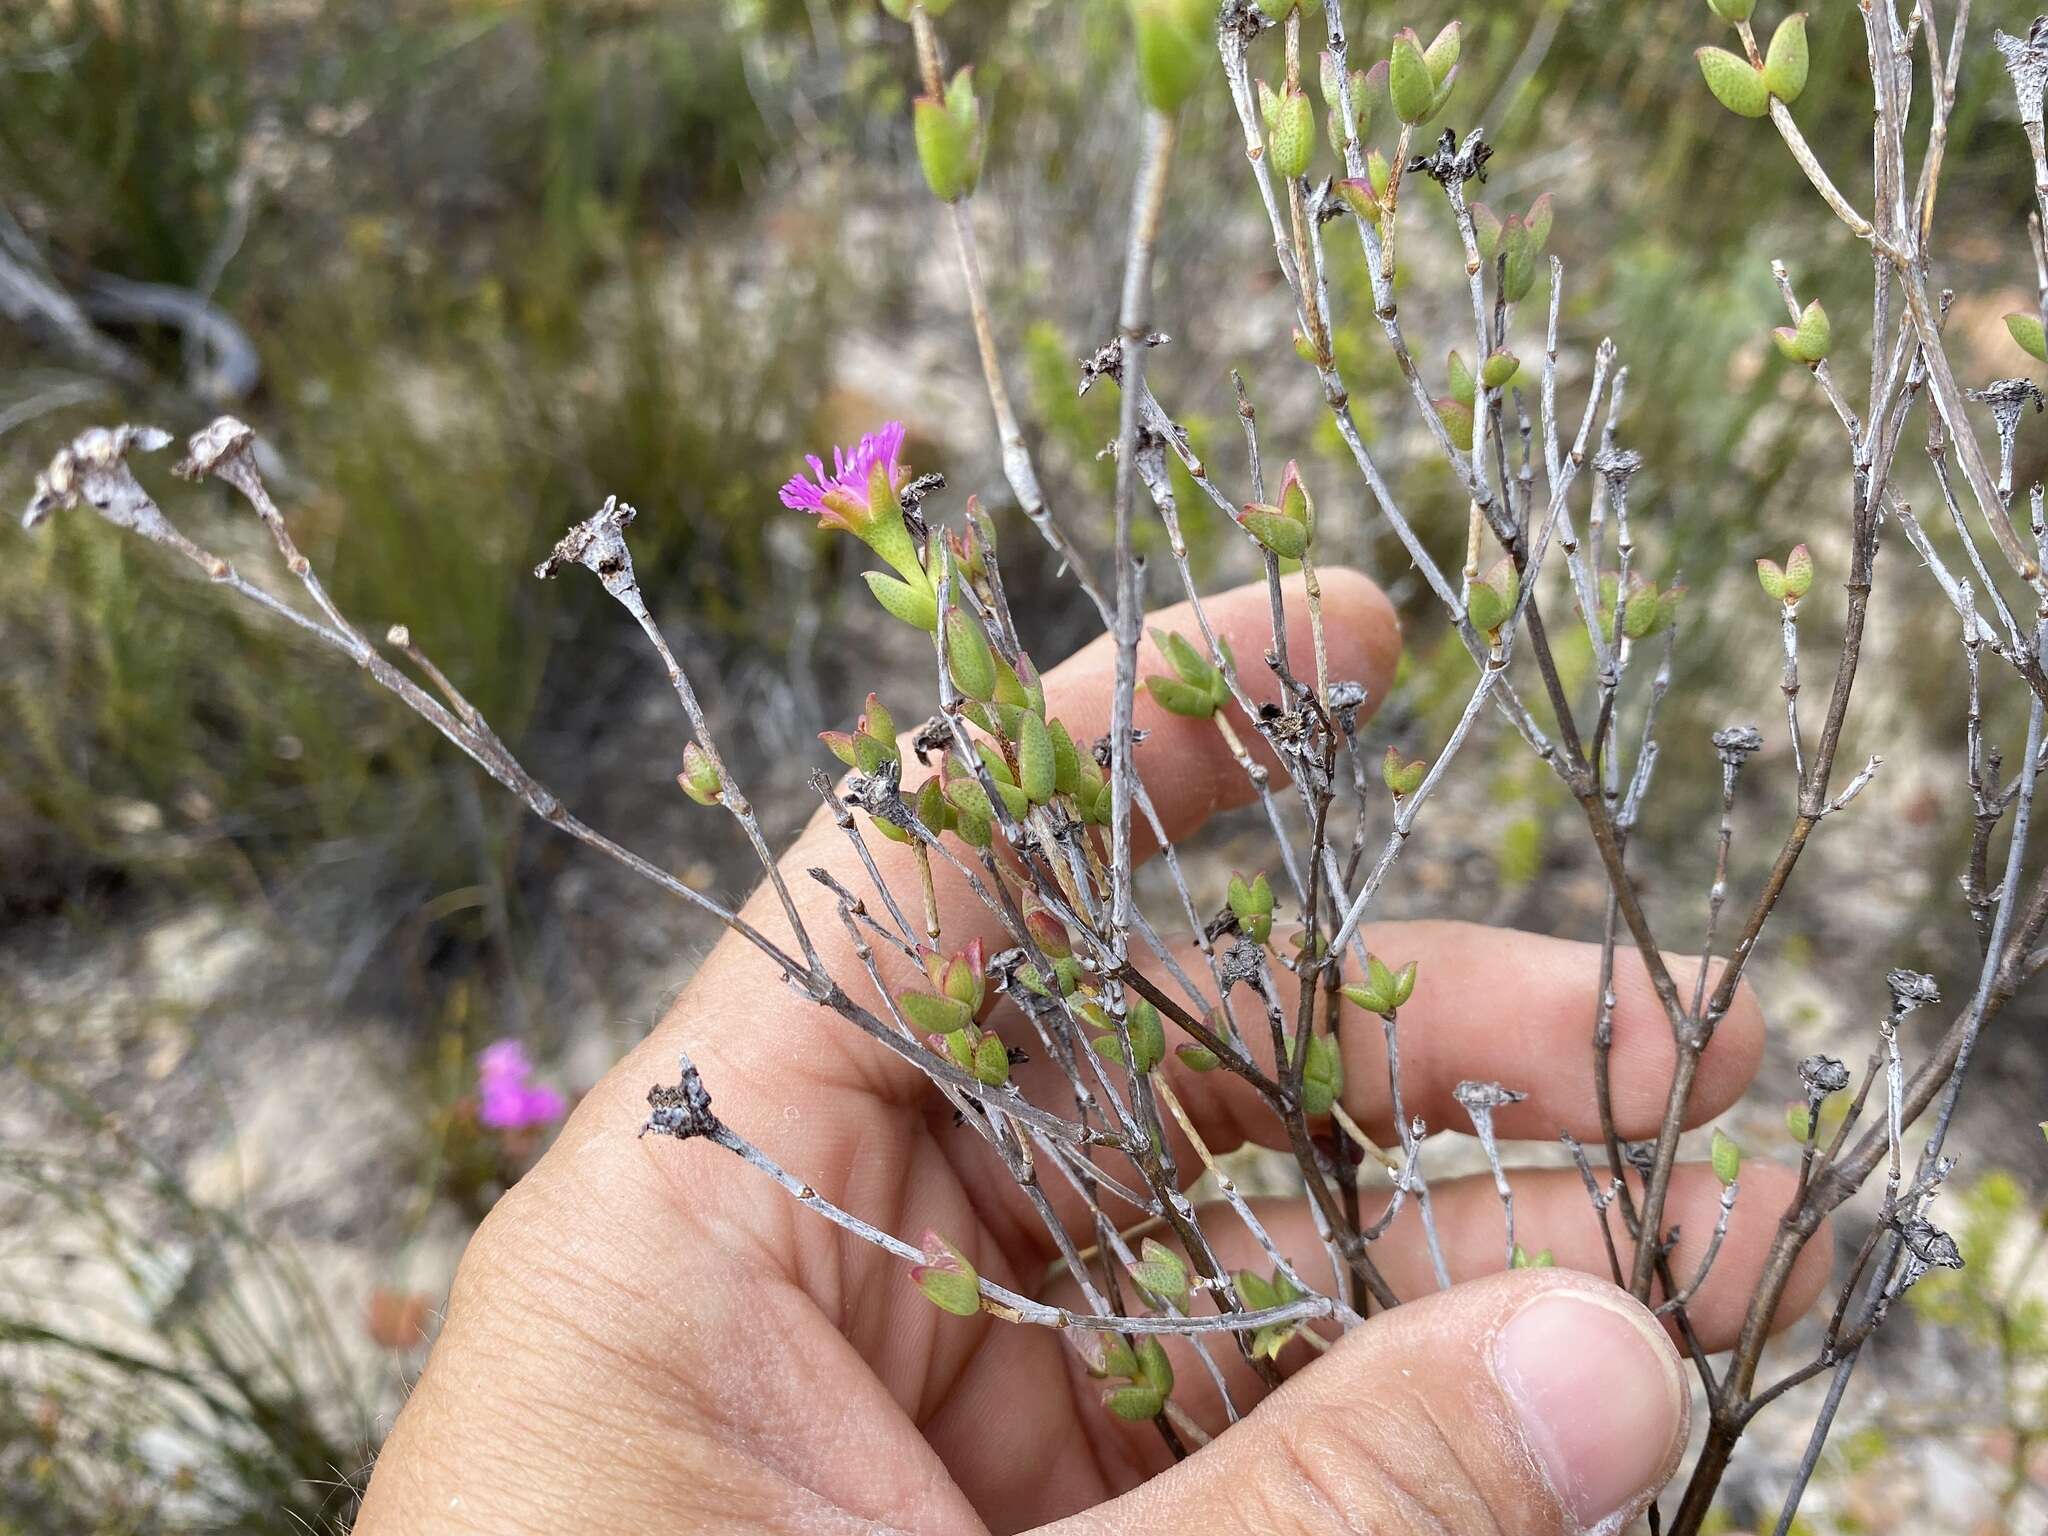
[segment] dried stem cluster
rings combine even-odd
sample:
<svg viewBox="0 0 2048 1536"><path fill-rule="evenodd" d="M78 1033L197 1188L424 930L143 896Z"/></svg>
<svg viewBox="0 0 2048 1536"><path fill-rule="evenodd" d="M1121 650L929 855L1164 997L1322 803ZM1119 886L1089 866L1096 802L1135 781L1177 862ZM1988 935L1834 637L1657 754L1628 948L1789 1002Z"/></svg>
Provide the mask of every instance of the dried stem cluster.
<svg viewBox="0 0 2048 1536"><path fill-rule="evenodd" d="M126 457L169 440L148 428L92 431L60 453L38 486L28 523L80 501L365 669L545 820L732 928L805 996L926 1075L1032 1199L1087 1307L1057 1308L975 1276L940 1238L913 1244L833 1205L718 1118L694 1066L652 1093L648 1130L722 1145L848 1233L904 1259L939 1304L1062 1329L1104 1375L1161 1333L1186 1338L1238 1416L1210 1347L1226 1336L1269 1385L1287 1343L1401 1303L1374 1256L1397 1214L1412 1204L1440 1286L1450 1284L1424 1167L1427 1127L1403 1102L1400 1008L1418 978L1370 951L1363 923L1463 748L1496 716L1555 772L1575 803L1608 882L1600 993L1586 1052L1605 1133L1590 1152L1567 1136L1617 1282L1673 1320L1690 1347L1710 1412L1706 1443L1669 1525L1700 1531L1737 1439L1759 1411L1798 1383L1832 1371L1832 1388L1778 1529L1785 1531L1861 1349L1906 1286L1956 1252L1926 1214L1951 1165L1942 1150L1974 1046L2044 954L2048 867L2027 857L2048 690L2042 493L2016 527L2011 464L2024 390L1959 386L1942 342L1950 295L1934 288L1934 215L1971 5L1958 0L1944 35L1930 0L1864 5L1874 102L1872 202L1859 212L1773 97L1768 117L1827 206L1873 256L1869 379L1857 405L1823 349L1803 362L1844 432L1843 510L1849 533L1839 648L1818 723L1802 718L1797 618L1806 583L1782 593L1783 705L1794 773L1780 792L1744 769L1764 737L1748 726L1716 732L1722 808L1697 970L1673 974L1629 867L1630 846L1659 758L1658 716L1672 676L1671 604L1637 570L1629 491L1642 459L1620 443L1628 369L1602 340L1575 417L1560 402L1562 263L1551 257L1540 365L1486 374L1460 410L1430 394L1395 302L1401 220L1446 216L1463 253L1477 358L1505 354L1529 280L1467 194L1492 152L1476 130L1415 155L1407 120L1378 188L1352 89L1332 103L1346 176L1319 182L1278 172L1249 60L1269 30L1281 30L1286 92L1299 91L1302 12L1227 0L1216 43L1302 352L1374 510L1435 594L1473 663L1470 698L1427 762L1368 769L1358 682L1334 676L1323 632L1314 509L1291 466L1276 511L1296 518L1313 656L1289 655L1279 550L1250 530L1268 498L1255 406L1238 380L1249 496L1226 493L1150 383L1152 262L1177 136L1172 111L1144 110L1116 337L1083 365L1082 389L1107 379L1121 394L1107 583L1048 504L1006 388L967 195L947 208L1006 475L1016 500L1115 638L1115 690L1108 737L1075 744L1050 717L1008 602L990 525L970 499L964 536L930 526L931 484L877 486L876 501L904 521L933 594L938 710L912 738L917 761L942 760L937 786L908 791L893 730L863 746L847 779L812 778L874 886L857 894L821 871L862 974L832 975L636 579L624 534L635 512L615 499L569 532L539 569L588 568L645 633L694 737L684 787L733 816L773 885L788 932L772 934L583 823L542 786L400 626L382 651L334 606L265 490L248 429L226 418L194 437L180 474L218 479L250 503L307 600L288 604L176 530L131 472ZM1852 1081L1841 1062L1808 1058L1799 1176L1730 1359L1701 1351L1687 1317L1741 1193L1731 1158L1715 1232L1694 1274L1674 1276L1666 1201L1701 1061L1815 832L1872 780L1877 759L1835 788L1884 529L1898 528L1953 610L1967 688L1972 841L1962 889L1983 957L1966 997L1923 1060L1907 1062L1900 1021L1940 1000L1931 978L1892 971L1863 1081L1826 1135L1823 1108ZM1237 883L1220 913L1197 898L1146 791L1136 713L1145 580L1136 525L1150 508L1197 626L1175 664L1249 782L1300 928L1274 943L1270 887ZM1440 565L1359 429L1336 357L1327 237L1358 239L1376 320L1427 438L1470 502L1462 571ZM1190 1063L1239 1075L1283 1128L1325 1250L1321 1266L1291 1263L1205 1146L1160 1067L1169 1025ZM1203 606L1183 539L1169 458L1252 540L1270 593L1276 705L1257 706ZM1883 1183L1877 1221L1841 1289L1820 1354L1771 1379L1762 1374L1768 1329L1803 1247L1873 1177ZM1676 1062L1657 1135L1632 1143L1617 1132L1609 1080L1618 951L1638 954L1671 1030ZM1342 1109L1328 1041L1377 1018L1398 1145L1382 1149ZM2048 164L2041 118L2048 26L1997 43L2018 91L2040 204L2028 230L2048 324ZM1791 819L1761 887L1743 902L1730 890L1736 804L1741 794L1788 793ZM1191 1147L1274 1271L1231 1274L1176 1165L1175 1145ZM1034 1102L1009 1078L1010 1048L980 1026L991 979L1067 1083L1063 1103ZM1967 563L1957 569L1895 490L1894 470L1916 402L1941 508ZM943 955L934 864L955 872L1010 937L1004 953ZM1137 901L1139 818L1157 845L1207 975L1191 975ZM1988 658L2009 668L2031 707L2024 757L2010 776L1982 732ZM1456 1093L1491 1165L1503 1208L1503 1262L1524 1261L1492 1116L1518 1092L1473 1081ZM1142 1371L1110 1403L1183 1449L1203 1434ZM1560 592L1595 661L1584 688L1568 683L1555 640ZM893 890L866 839L872 832L912 847L922 888ZM934 18L908 6L927 97L947 89ZM937 990L913 1000L884 985L878 949L926 968ZM1327 0L1325 78L1352 80L1341 5ZM1040 1189L1047 1167L1083 1201L1090 1229L1072 1232ZM1908 114L1922 60L1931 101L1916 175L1909 175ZM1989 406L2001 451L1994 476L1970 415ZM1286 771L1278 782L1244 740L1231 705ZM1795 328L1804 315L1787 269L1773 266ZM1283 1007L1280 971L1295 973L1299 1003ZM1737 30L1752 64L1764 63L1745 18ZM1906 1136L1931 1110L1932 1130L1912 1153Z"/></svg>

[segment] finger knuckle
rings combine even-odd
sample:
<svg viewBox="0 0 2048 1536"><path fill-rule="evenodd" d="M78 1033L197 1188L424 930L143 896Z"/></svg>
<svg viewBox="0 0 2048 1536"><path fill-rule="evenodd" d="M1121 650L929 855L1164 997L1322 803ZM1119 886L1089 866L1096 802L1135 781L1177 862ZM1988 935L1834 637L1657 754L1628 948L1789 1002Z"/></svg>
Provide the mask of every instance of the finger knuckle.
<svg viewBox="0 0 2048 1536"><path fill-rule="evenodd" d="M1500 1536L1500 1529L1455 1450L1428 1415L1405 1416L1381 1409L1347 1406L1330 1414L1292 1420L1275 1437L1272 1461L1259 1483L1267 1503L1261 1515L1277 1536Z"/></svg>

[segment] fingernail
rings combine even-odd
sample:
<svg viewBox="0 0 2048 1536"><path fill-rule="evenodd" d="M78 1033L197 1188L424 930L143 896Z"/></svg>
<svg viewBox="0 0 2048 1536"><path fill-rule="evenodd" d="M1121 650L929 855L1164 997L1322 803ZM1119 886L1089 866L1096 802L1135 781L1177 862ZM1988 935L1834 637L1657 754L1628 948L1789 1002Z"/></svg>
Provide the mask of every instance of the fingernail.
<svg viewBox="0 0 2048 1536"><path fill-rule="evenodd" d="M1595 1534L1620 1531L1671 1473L1685 1433L1690 1401L1676 1353L1646 1311L1616 1292L1612 1297L1580 1291L1551 1291L1526 1304L1500 1331L1495 1341L1494 1370L1506 1398L1519 1419L1524 1443L1558 1499L1582 1530Z"/></svg>

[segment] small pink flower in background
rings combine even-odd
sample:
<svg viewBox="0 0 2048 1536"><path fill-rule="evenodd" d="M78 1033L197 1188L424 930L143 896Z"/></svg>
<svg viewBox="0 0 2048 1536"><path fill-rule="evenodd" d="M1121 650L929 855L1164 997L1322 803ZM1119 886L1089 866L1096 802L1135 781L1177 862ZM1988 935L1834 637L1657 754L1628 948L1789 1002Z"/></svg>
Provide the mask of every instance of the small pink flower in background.
<svg viewBox="0 0 2048 1536"><path fill-rule="evenodd" d="M427 1343L433 1303L426 1294L379 1286L371 1292L365 1308L364 1323L367 1334L378 1347L397 1353L407 1352Z"/></svg>
<svg viewBox="0 0 2048 1536"><path fill-rule="evenodd" d="M568 1108L564 1096L556 1089L533 1081L533 1066L521 1041L504 1038L485 1048L478 1056L478 1119L483 1125L497 1129L514 1130L552 1123L562 1118Z"/></svg>
<svg viewBox="0 0 2048 1536"><path fill-rule="evenodd" d="M875 469L881 467L891 490L900 489L906 475L900 457L906 431L902 421L890 421L875 432L864 435L850 454L835 446L832 475L827 476L823 462L815 455L806 455L812 476L795 475L781 487L780 498L784 506L818 515L825 526L859 533L872 520L871 491Z"/></svg>

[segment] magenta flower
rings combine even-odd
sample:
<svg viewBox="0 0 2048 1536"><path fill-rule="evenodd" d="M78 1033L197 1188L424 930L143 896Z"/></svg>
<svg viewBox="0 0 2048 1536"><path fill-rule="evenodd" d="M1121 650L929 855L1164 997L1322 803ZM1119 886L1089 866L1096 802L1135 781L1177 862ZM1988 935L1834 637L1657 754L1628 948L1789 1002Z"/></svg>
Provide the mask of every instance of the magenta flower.
<svg viewBox="0 0 2048 1536"><path fill-rule="evenodd" d="M492 1043L479 1054L477 1090L478 1118L483 1125L497 1129L513 1130L552 1123L562 1118L567 1108L565 1097L556 1089L533 1081L533 1066L521 1041L505 1039Z"/></svg>
<svg viewBox="0 0 2048 1536"><path fill-rule="evenodd" d="M861 534L871 525L876 510L871 504L876 469L881 469L890 492L901 488L907 474L900 457L906 429L900 421L888 421L876 432L864 434L850 454L835 445L832 474L827 476L823 462L816 455L806 455L812 474L794 476L781 487L780 498L785 507L818 515L825 526Z"/></svg>

